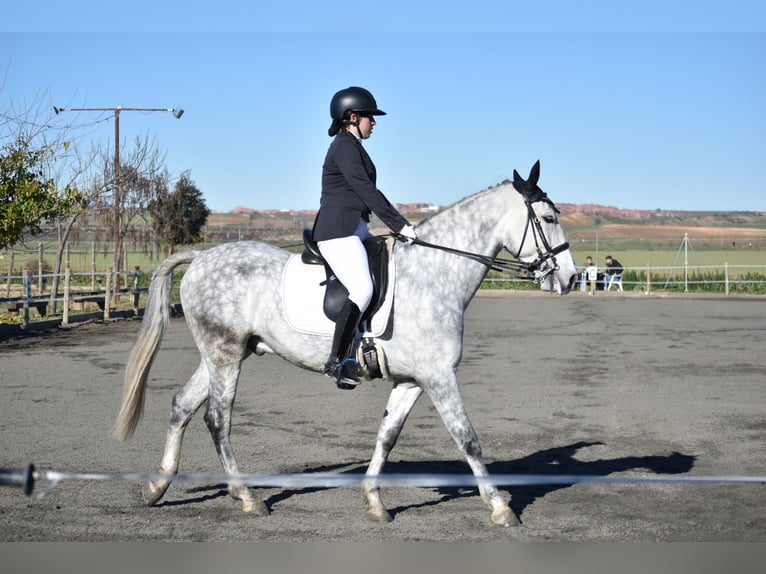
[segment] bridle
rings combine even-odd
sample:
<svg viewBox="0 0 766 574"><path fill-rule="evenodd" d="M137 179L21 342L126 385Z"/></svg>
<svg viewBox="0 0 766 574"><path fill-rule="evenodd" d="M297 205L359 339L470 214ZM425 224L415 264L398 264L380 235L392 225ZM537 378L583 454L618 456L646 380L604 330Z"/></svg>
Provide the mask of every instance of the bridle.
<svg viewBox="0 0 766 574"><path fill-rule="evenodd" d="M523 246L529 231L531 228L537 254L537 258L533 261L527 264L529 272L533 273L533 280L537 283L541 283L551 274L558 270L559 266L556 260L556 255L569 249L569 243L566 241L552 248L542 230L542 226L539 218L532 207L532 201L528 193L525 196L525 203L528 213L527 224L519 246L519 250L514 257L519 260L521 247ZM560 212L546 196L542 200L548 202L557 214Z"/></svg>

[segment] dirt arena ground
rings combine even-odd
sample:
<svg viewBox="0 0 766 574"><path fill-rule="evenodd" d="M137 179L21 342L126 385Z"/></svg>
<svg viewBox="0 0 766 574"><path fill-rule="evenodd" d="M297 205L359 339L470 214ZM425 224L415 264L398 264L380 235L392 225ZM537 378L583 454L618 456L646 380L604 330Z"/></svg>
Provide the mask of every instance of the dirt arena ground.
<svg viewBox="0 0 766 574"><path fill-rule="evenodd" d="M766 476L766 302L763 298L679 297L576 293L566 297L538 294L496 295L488 293L475 298L467 313L464 360L459 373L463 395L492 473L604 475L613 476ZM271 514L267 517L248 516L217 484L174 483L159 506L144 507L136 482L64 481L41 500L46 483L39 483L29 498L18 487L0 486L0 541L609 541L766 542L766 484L592 484L502 487L523 525L508 529L493 527L475 488L386 488L383 496L395 520L388 524L369 523L357 488L289 488L261 490ZM121 396L122 369L140 323L134 320L82 324L74 328L0 340L0 425L3 442L0 467L11 470L33 463L39 469L75 472L154 472L159 464L172 395L195 369L199 357L182 318L173 320L153 369L142 423L132 441L120 444L109 436ZM337 391L330 380L268 356L251 358L245 363L236 405L232 438L243 473L363 472L369 457L390 386L384 382L371 382L352 392ZM420 399L385 470L390 473L464 473L468 470L427 398ZM200 412L187 431L181 462L181 472L221 472Z"/></svg>

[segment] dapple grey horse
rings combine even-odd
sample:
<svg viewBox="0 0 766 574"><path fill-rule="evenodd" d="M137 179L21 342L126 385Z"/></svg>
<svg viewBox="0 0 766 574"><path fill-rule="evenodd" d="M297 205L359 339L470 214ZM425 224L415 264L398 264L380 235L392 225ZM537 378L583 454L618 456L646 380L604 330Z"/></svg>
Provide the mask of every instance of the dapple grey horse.
<svg viewBox="0 0 766 574"><path fill-rule="evenodd" d="M519 521L488 476L479 441L461 399L456 373L462 356L465 310L503 245L533 273L544 290L568 293L576 271L554 204L538 186L539 161L525 181L514 169L514 180L467 197L418 224L418 240L413 243L396 242L392 253L395 269L393 313L388 330L377 342L386 358L387 376L393 386L378 433L375 448L362 485L368 517L379 522L392 520L381 499L377 479L412 408L425 391L478 481L480 496L489 507L491 522L509 527ZM175 395L159 474L177 473L184 430L194 413L207 401L205 419L226 474L240 474L230 440L232 409L243 359L269 351L300 367L321 372L329 352L332 338L296 332L287 322L279 281L291 252L256 240L224 244L204 251L186 251L169 256L157 270L151 282L143 324L126 366L123 398L114 433L122 441L132 435L141 416L147 378L169 318L169 296L172 271L181 264L190 264L181 282L180 293L185 319L201 354L201 362L190 380ZM245 511L267 515L267 506L245 485L232 480L228 488L230 496L241 500ZM165 494L172 476L145 484L143 494L147 503L154 504ZM338 392L334 385L327 384L328 392ZM427 247L447 246L446 251Z"/></svg>

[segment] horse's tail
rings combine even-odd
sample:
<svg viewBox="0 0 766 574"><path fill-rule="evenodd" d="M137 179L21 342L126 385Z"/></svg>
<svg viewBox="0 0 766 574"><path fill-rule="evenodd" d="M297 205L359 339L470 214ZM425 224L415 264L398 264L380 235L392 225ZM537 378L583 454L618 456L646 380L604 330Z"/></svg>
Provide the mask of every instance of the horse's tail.
<svg viewBox="0 0 766 574"><path fill-rule="evenodd" d="M125 373L122 403L115 425L113 435L122 442L132 436L142 415L146 382L150 368L156 355L169 320L170 306L171 274L178 265L189 263L198 255L198 251L186 251L169 256L155 272L149 288L147 302L142 325L136 341L130 353Z"/></svg>

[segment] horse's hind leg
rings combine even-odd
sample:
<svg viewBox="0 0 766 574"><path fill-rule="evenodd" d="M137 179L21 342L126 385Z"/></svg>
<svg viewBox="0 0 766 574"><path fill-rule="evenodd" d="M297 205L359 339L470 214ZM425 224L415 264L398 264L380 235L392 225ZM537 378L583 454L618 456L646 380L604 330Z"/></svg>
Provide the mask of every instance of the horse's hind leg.
<svg viewBox="0 0 766 574"><path fill-rule="evenodd" d="M388 522L392 519L381 499L377 478L384 466L390 452L395 445L405 422L415 403L422 393L422 388L411 383L403 383L393 387L387 404L385 413L379 428L374 453L367 470L365 480L362 486L362 495L368 506L366 516L371 520L379 522Z"/></svg>
<svg viewBox="0 0 766 574"><path fill-rule="evenodd" d="M234 455L230 439L231 419L232 411L241 364L239 356L235 361L210 367L211 372L210 389L206 413L204 418L213 439L215 446L224 469L227 474L240 474ZM266 516L269 512L263 501L255 497L245 484L234 482L230 482L228 488L229 494L234 498L242 501L244 511Z"/></svg>
<svg viewBox="0 0 766 574"><path fill-rule="evenodd" d="M174 395L170 422L166 436L165 448L158 474L175 474L178 469L183 436L187 425L191 418L207 398L209 385L208 370L202 362L188 382ZM143 485L143 498L149 505L153 505L160 500L170 485L171 479L159 479Z"/></svg>

